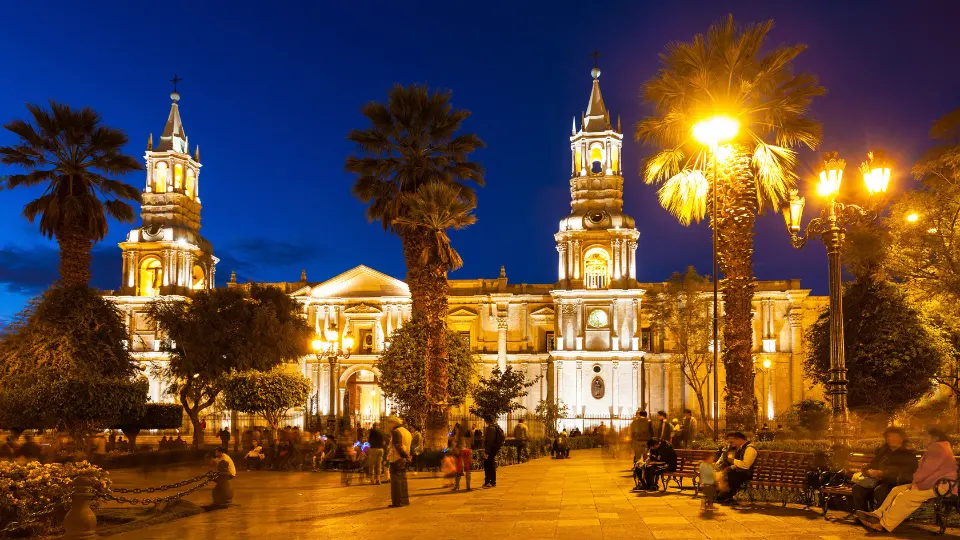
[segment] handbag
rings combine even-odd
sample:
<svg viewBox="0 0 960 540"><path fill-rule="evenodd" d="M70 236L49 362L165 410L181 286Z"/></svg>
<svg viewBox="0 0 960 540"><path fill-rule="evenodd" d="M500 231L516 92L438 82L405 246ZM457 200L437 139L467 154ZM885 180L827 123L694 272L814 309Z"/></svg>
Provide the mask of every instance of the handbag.
<svg viewBox="0 0 960 540"><path fill-rule="evenodd" d="M878 486L880 482L880 479L871 477L864 477L855 484L863 488L872 490Z"/></svg>

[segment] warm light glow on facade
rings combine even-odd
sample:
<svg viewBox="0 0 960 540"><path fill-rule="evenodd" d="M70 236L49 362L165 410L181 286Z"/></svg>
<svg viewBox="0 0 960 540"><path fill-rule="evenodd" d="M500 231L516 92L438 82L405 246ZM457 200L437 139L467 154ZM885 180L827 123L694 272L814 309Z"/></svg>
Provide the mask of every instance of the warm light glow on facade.
<svg viewBox="0 0 960 540"><path fill-rule="evenodd" d="M737 134L739 130L739 123L736 119L722 115L718 115L696 123L693 127L693 137L702 144L713 148L722 143L733 139Z"/></svg>

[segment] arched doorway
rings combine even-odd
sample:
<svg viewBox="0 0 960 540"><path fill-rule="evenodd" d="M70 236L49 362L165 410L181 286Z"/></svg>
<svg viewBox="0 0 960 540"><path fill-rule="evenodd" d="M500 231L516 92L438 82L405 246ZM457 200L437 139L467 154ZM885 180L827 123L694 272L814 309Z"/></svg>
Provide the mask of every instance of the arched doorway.
<svg viewBox="0 0 960 540"><path fill-rule="evenodd" d="M379 419L382 415L386 414L384 398L379 385L379 376L373 370L361 367L344 373L341 382L342 411L357 420L361 425L368 426Z"/></svg>

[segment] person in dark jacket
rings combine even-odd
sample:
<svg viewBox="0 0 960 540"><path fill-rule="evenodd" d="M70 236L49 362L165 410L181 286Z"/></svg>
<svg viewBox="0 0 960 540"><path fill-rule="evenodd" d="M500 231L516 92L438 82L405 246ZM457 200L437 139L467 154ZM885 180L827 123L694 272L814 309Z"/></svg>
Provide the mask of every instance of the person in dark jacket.
<svg viewBox="0 0 960 540"><path fill-rule="evenodd" d="M918 462L914 450L908 449L904 429L897 427L888 427L883 433L886 444L876 449L873 460L862 469L863 478L852 487L853 491L852 495L854 510L869 511L879 505L887 496L892 488L901 485L910 484L913 474L917 470Z"/></svg>
<svg viewBox="0 0 960 540"><path fill-rule="evenodd" d="M501 427L497 424L491 416L488 415L483 418L486 424L483 440L485 457L484 464L485 481L482 487L487 488L492 488L496 487L497 480L496 469L496 458L505 440L505 435Z"/></svg>
<svg viewBox="0 0 960 540"><path fill-rule="evenodd" d="M643 484L642 488L648 491L658 491L658 482L661 475L667 472L675 472L677 468L677 455L674 449L670 443L661 439L653 438L646 442L649 449L649 455L647 460L643 463L639 476L642 476Z"/></svg>
<svg viewBox="0 0 960 540"><path fill-rule="evenodd" d="M670 441L672 437L673 428L669 420L665 411L658 411L656 418L653 424L653 437L665 441Z"/></svg>
<svg viewBox="0 0 960 540"><path fill-rule="evenodd" d="M751 480L758 455L758 448L741 432L729 432L726 437L729 446L721 454L714 467L726 473L727 490L721 492L716 501L723 505L735 504L734 496L741 488Z"/></svg>

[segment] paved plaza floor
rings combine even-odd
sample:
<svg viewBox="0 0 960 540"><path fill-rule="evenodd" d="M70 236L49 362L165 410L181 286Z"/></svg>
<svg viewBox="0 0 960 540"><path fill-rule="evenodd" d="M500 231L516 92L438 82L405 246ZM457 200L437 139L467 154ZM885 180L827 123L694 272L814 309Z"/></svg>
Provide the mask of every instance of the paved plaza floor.
<svg viewBox="0 0 960 540"><path fill-rule="evenodd" d="M386 538L392 540L423 539L479 539L483 540L557 538L573 540L608 539L700 539L845 540L866 537L929 538L932 528L906 524L892 535L880 535L848 522L824 521L816 510L804 510L801 506L760 503L733 508L720 508L705 516L700 511L700 499L694 499L688 490L679 495L674 488L665 494L634 494L628 460L605 457L597 450L575 452L570 460L543 459L500 469L496 489L475 489L484 482L482 472L474 473L474 491L454 493L441 488L442 480L426 474L410 475L411 506L399 509L389 509L389 485L374 486L366 485L340 486L338 473L240 472L236 481L236 506L114 536L117 540L221 539L230 540L278 538L289 540ZM146 487L183 479L195 474L198 469L179 468L144 474L131 472L113 474L117 485ZM211 502L209 488L188 497L201 505ZM947 534L960 535L960 529L948 529ZM833 517L843 517L843 512L832 512Z"/></svg>

